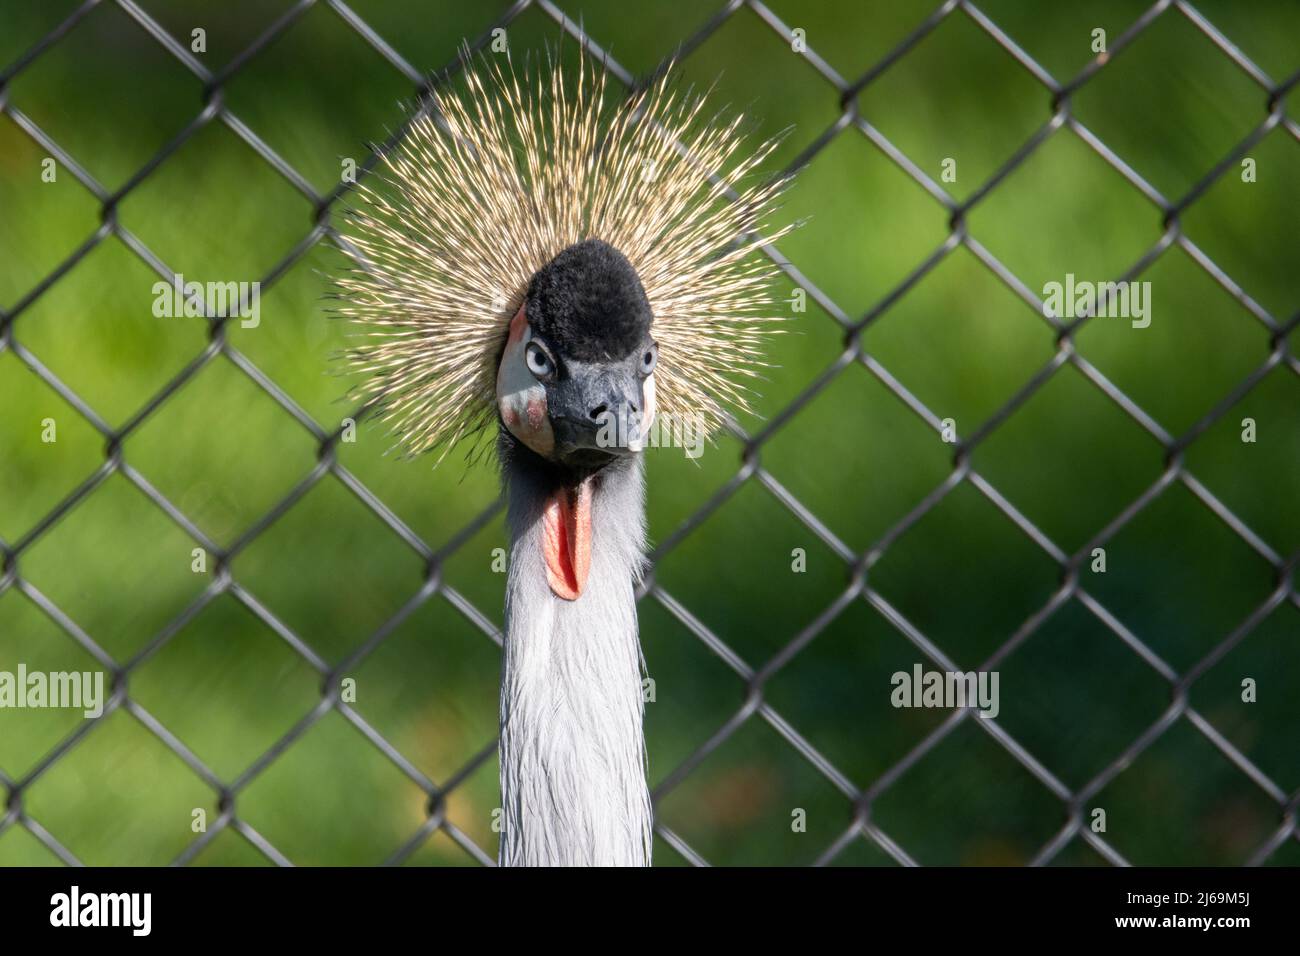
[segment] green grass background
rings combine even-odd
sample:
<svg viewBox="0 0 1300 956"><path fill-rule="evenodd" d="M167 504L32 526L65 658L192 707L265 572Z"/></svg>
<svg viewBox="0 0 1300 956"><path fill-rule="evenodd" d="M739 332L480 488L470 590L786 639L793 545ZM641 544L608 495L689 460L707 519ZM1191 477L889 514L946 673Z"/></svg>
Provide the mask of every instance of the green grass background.
<svg viewBox="0 0 1300 956"><path fill-rule="evenodd" d="M1074 114L1169 199L1181 197L1266 116L1265 94L1177 12L1168 13L1074 96ZM307 432L230 362L216 360L126 439L123 457L219 543L233 542L314 467L317 449ZM867 550L951 473L952 450L867 370L846 368L763 446L761 464L853 550ZM202 85L116 7L104 3L2 91L110 191L120 187L199 113ZM965 249L958 249L867 328L862 346L932 411L971 434L1055 354L1053 331ZM974 451L973 467L1065 551L1075 552L1151 485L1164 468L1161 446L1073 368L1065 368ZM233 561L236 580L331 663L348 656L421 588L422 561L335 480L327 477ZM320 699L317 673L232 598L219 597L130 678L130 694L226 781L237 777ZM1232 632L1275 588L1273 569L1177 482L1107 543L1108 569L1081 582L1120 621L1181 674ZM1047 601L1060 581L1054 562L966 482L886 549L868 582L960 666L974 668ZM828 608L849 583L846 565L753 480L664 558L657 581L755 669ZM24 549L17 570L119 661L139 651L210 583L190 570L193 540L117 474ZM956 198L971 196L1050 115L1050 94L960 12L861 92L860 113L936 180L945 157L957 159ZM12 336L114 427L123 424L206 346L202 320L152 317L152 272L118 240L109 237L20 313ZM1001 666L1002 726L1072 789L1095 776L1169 706L1167 684L1077 601L1062 606ZM121 201L118 218L172 269L198 281L259 278L312 228L312 206L223 124L210 123ZM341 163L401 121L410 86L333 13L320 4L236 74L222 92L227 106L323 193L336 184ZM885 297L947 237L945 210L858 132L848 129L803 169L780 215L809 220L779 248L852 318ZM1093 281L1118 277L1161 236L1161 213L1071 132L1060 131L972 210L970 232L1033 291L1069 272ZM1174 436L1186 433L1268 357L1270 333L1177 247L1152 265L1153 323L1146 331L1103 318L1079 332L1079 351ZM115 712L24 792L23 808L87 864L165 864L192 842L191 808L216 814L215 795L136 719ZM328 715L239 794L238 813L297 864L369 864L387 859L425 820L425 795L337 713ZM811 862L850 822L848 801L761 719L752 719L660 803L660 818L714 864ZM498 648L439 596L419 609L356 670L359 712L425 774L442 782L495 736ZM967 723L900 777L876 802L872 819L923 864L1027 862L1064 822L1063 806L984 732ZM923 658L879 612L858 599L770 680L764 699L859 788L869 786L946 716L889 707L890 675ZM1185 721L1180 721L1088 803L1108 810L1107 840L1136 864L1242 863L1278 826L1279 808ZM1187 235L1280 322L1299 310L1300 142L1277 128L1252 150L1258 182L1228 171L1182 217ZM1279 555L1300 551L1300 376L1280 365L1211 425L1186 453L1191 471ZM1300 787L1300 607L1283 604L1190 689L1196 709L1288 794ZM0 350L0 540L17 542L105 461L102 437L8 350ZM838 94L745 8L681 63L681 73L754 117L760 134L793 128L767 167L782 169L838 119ZM99 228L101 209L67 169L43 184L44 149L0 115L0 306L9 311ZM322 245L264 290L259 329L230 328L230 340L327 430L351 412L329 358L345 339L321 306L334 257ZM641 605L644 651L658 693L646 716L651 778L659 782L743 704L744 683L653 599ZM492 468L393 460L380 429L362 428L340 460L435 549L459 531L497 495ZM770 6L845 78L860 76L924 18L932 4L896 0L771 0ZM1095 26L1115 40L1146 3L986 0L980 7L1062 82L1086 65ZM694 2L557 1L630 71L646 73L713 13ZM353 9L422 71L440 67L501 12L491 3L354 1ZM650 529L662 541L737 473L741 446L725 437L696 464L667 449L650 453ZM288 7L286 2L142 0L175 37L207 29L206 67L218 71ZM843 331L811 301L776 345L758 412L771 419L843 353ZM1204 0L1197 7L1277 81L1300 69L1300 6ZM0 593L0 670L89 670L95 661L15 588ZM0 711L0 770L19 780L82 723L73 713ZM499 625L503 579L490 565L506 534L498 517L446 562L444 579ZM449 819L493 855L498 766L489 759L448 797ZM0 3L0 64L13 61L63 18L73 3ZM514 56L557 40L555 23L531 8L507 32ZM0 865L56 862L25 830L0 831ZM197 859L206 865L266 862L229 830ZM470 858L438 833L409 862L456 865ZM856 840L840 863L889 863L873 843ZM1096 852L1076 840L1057 862L1099 863ZM1244 677L1259 681L1258 703L1238 699ZM1242 418L1257 420L1258 442L1240 441ZM806 549L808 572L791 573L792 549ZM1271 862L1300 864L1294 839ZM44 418L57 420L57 443L40 442ZM807 832L791 832L793 809L807 810ZM661 842L659 863L682 862Z"/></svg>

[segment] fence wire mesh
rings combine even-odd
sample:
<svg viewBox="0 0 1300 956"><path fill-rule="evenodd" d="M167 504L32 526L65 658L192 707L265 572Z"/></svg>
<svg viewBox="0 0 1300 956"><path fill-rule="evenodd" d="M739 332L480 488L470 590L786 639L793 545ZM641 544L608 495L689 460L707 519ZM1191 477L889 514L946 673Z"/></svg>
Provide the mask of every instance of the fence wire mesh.
<svg viewBox="0 0 1300 956"><path fill-rule="evenodd" d="M1280 130L1300 143L1300 126L1284 110L1284 99L1300 80L1300 72L1276 81L1190 3L1168 0L1154 3L1075 77L1059 81L973 2L946 0L877 63L855 79L842 76L809 44L801 55L825 83L839 115L784 171L794 175L841 136L860 136L919 185L948 212L949 234L900 284L860 316L847 312L771 245L764 252L842 328L844 352L782 411L752 435L731 424L744 449L735 476L656 547L639 599L661 605L733 672L744 694L735 712L653 788L659 802L750 721L764 721L844 797L847 823L815 862L834 862L853 841L868 840L900 864L916 865L912 853L873 819L873 805L900 777L964 723L973 722L1059 801L1064 821L1032 860L1049 864L1076 838L1117 866L1129 862L1086 818L1089 801L1175 724L1185 723L1210 742L1276 809L1276 828L1249 856L1250 865L1265 863L1289 840L1300 842L1300 792L1288 793L1189 703L1188 690L1282 604L1300 605L1294 574L1300 554L1280 555L1187 469L1185 451L1243 396L1279 366L1300 377L1300 359L1288 349L1300 315L1273 316L1182 231L1179 218L1271 131ZM19 340L14 322L100 244L116 240L169 283L176 272L118 220L119 204L201 130L214 123L227 127L314 206L316 222L291 252L260 277L268 289L320 242L341 243L332 215L351 184L322 193L232 111L223 93L231 79L313 7L325 7L366 42L410 85L422 111L431 109L428 91L460 70L459 58L430 75L414 65L342 0L299 0L226 65L213 72L136 0L88 0L0 73L0 111L83 185L99 204L103 223L53 271L0 315L0 345L70 404L103 437L105 461L49 513L16 541L0 541L0 593L20 593L112 674L111 695L102 718L85 721L18 780L0 773L7 800L0 831L21 827L70 866L81 861L24 806L24 794L117 710L125 711L181 759L215 794L220 815L174 861L186 865L229 829L277 865L292 861L238 813L241 792L333 710L427 795L427 819L385 862L402 863L440 831L478 862L491 865L494 859L446 816L447 797L496 752L490 739L447 779L431 780L339 695L338 678L364 660L425 602L444 600L499 646L501 637L491 620L441 577L442 564L500 512L498 501L439 549L428 544L338 460L340 428L324 427L227 338L227 319L209 311L210 344L116 429ZM873 587L868 573L897 539L963 483L976 490L1059 568L1060 586L977 669L994 669L1017 651L1060 606L1076 601L1168 685L1169 702L1163 713L1082 787L1070 788L995 720L973 720L970 709L956 709L888 770L871 781L850 779L764 698L765 684L849 607L864 601L937 668L962 669ZM1046 142L1060 136L1075 136L1149 202L1159 237L1116 281L1134 281L1174 246L1181 249L1261 327L1267 350L1256 369L1184 434L1172 434L1079 352L1075 336L1090 317L1064 318L1045 314L1042 299L968 231L967 215ZM863 553L851 548L763 466L763 445L846 369L861 366L938 435L944 421L862 346L862 332L961 246L1044 322L1056 346L1053 356L992 416L955 442L950 474ZM212 539L123 455L123 441L210 364L228 362L294 418L318 447L317 465L290 492L227 547ZM1161 17L1184 17L1262 93L1258 124L1183 196L1166 197L1071 113L1071 98ZM203 84L203 101L190 123L116 190L109 190L23 111L11 95L11 82L62 40L96 7L115 6ZM118 660L21 573L24 553L112 475L124 477L213 558L212 580L196 600L131 657ZM1170 486L1179 483L1273 569L1268 596L1192 667L1178 671L1085 588L1080 567ZM333 480L349 491L426 563L425 583L396 614L344 659L332 665L232 574L231 561L321 482ZM165 725L130 696L129 679L217 597L235 599L307 662L320 676L320 701L233 780L217 774ZM972 465L971 452L1064 368L1070 365L1163 448L1165 466L1159 477L1076 552L1062 549ZM1051 115L971 196L960 202L859 112L858 95L951 17L965 17L1040 85ZM843 561L846 583L834 602L767 661L749 663L657 581L653 568L741 488L751 481L762 487ZM518 0L469 44L475 52L532 7L593 53L629 93L649 82L626 68L551 0ZM731 0L675 48L677 62L739 17L752 17L789 43L793 29L760 0ZM708 863L686 840L661 822L656 834L691 864ZM373 151L358 170L364 176L379 158ZM392 134L384 149L401 140L405 127Z"/></svg>

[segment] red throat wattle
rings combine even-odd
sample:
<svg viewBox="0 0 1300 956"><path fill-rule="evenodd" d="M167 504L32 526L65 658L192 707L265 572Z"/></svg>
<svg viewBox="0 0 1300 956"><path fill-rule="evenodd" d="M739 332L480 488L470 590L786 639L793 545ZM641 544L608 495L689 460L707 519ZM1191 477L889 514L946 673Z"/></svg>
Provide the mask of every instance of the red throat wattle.
<svg viewBox="0 0 1300 956"><path fill-rule="evenodd" d="M562 599L572 601L580 597L585 586L591 562L591 505L593 490L593 478L586 478L575 487L561 486L550 495L543 511L543 549L549 585L554 593Z"/></svg>

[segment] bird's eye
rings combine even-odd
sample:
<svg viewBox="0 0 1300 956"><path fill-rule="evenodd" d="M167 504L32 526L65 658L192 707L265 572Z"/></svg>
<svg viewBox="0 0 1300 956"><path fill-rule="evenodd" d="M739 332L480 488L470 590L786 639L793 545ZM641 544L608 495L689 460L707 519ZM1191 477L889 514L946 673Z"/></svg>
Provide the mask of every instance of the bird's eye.
<svg viewBox="0 0 1300 956"><path fill-rule="evenodd" d="M640 371L642 375L647 376L653 372L657 363L657 357L658 351L657 344L652 342L642 354L640 362Z"/></svg>
<svg viewBox="0 0 1300 956"><path fill-rule="evenodd" d="M554 370L553 362L537 344L529 343L525 351L526 363L530 372L537 377L545 377L551 375Z"/></svg>

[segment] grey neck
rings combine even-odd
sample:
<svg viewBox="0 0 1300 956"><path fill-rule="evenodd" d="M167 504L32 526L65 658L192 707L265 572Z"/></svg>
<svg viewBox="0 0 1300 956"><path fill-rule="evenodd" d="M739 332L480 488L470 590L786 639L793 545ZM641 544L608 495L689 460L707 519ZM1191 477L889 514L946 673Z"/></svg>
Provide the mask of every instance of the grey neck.
<svg viewBox="0 0 1300 956"><path fill-rule="evenodd" d="M642 573L644 549L644 469L641 454L616 461L595 476L592 503L592 559L585 589L576 601L557 598L548 585L542 547L542 512L555 480L538 459L502 440L511 545L505 612L506 628L500 703L500 761L503 813L500 854L501 865L649 865L651 852L652 822L643 731L642 659L638 635L634 588Z"/></svg>

